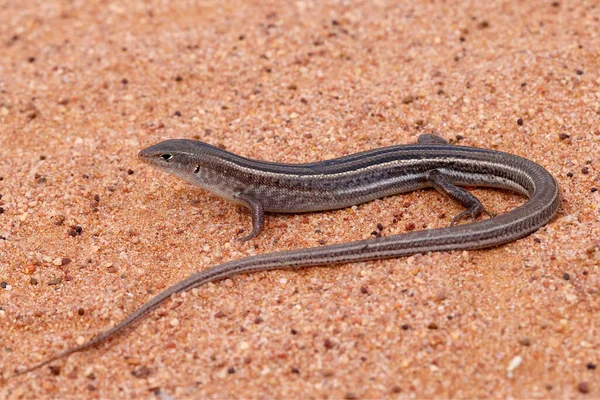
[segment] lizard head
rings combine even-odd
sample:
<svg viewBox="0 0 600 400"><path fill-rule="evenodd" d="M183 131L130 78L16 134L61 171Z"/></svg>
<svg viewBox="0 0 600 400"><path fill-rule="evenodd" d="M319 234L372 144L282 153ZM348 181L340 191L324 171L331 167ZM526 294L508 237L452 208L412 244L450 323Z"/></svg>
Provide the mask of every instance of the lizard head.
<svg viewBox="0 0 600 400"><path fill-rule="evenodd" d="M142 161L159 169L177 176L181 177L198 172L200 159L199 158L200 153L194 150L198 142L184 139L174 139L161 142L141 150L138 154L138 158Z"/></svg>
<svg viewBox="0 0 600 400"><path fill-rule="evenodd" d="M195 140L181 139L170 139L141 150L138 154L138 158L145 163L193 184L200 186L228 199L232 198L236 189L232 185L232 179L226 171L228 166L232 165L227 159L238 157L233 154L203 142Z"/></svg>

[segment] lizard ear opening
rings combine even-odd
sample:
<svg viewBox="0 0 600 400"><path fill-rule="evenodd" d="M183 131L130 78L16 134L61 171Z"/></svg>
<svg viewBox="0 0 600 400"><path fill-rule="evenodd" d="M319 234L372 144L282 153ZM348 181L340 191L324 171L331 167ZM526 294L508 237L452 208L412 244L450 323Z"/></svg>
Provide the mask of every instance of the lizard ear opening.
<svg viewBox="0 0 600 400"><path fill-rule="evenodd" d="M166 161L170 161L173 157L173 155L169 153L165 153L160 155L161 158Z"/></svg>

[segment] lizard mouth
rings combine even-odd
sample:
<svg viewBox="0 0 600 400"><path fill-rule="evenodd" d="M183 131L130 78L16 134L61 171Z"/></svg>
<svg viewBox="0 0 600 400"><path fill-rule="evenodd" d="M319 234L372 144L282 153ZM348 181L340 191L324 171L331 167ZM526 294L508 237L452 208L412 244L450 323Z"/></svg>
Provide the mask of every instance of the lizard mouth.
<svg viewBox="0 0 600 400"><path fill-rule="evenodd" d="M174 154L166 151L154 151L150 148L140 150L138 154L138 159L143 162L152 165L157 166L161 166L169 164L175 159Z"/></svg>
<svg viewBox="0 0 600 400"><path fill-rule="evenodd" d="M138 159L144 162L148 163L151 155L147 148L139 151L137 155Z"/></svg>

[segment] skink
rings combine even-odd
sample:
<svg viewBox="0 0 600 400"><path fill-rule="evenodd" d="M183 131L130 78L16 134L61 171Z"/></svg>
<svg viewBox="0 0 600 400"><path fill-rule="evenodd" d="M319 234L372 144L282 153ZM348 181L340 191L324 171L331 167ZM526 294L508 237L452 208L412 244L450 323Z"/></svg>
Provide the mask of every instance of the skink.
<svg viewBox="0 0 600 400"><path fill-rule="evenodd" d="M181 139L164 141L139 152L139 159L151 165L226 198L245 205L252 210L253 230L240 240L254 238L262 229L265 212L302 212L342 208L383 197L429 187L433 187L462 204L467 209L454 217L450 227L420 231L332 245L258 255L227 262L194 274L157 295L116 325L83 344L64 351L19 373L23 374L71 354L94 347L129 327L174 294L238 274L282 268L296 268L389 258L436 251L478 249L500 245L527 236L550 221L556 213L560 204L559 187L551 174L538 164L516 155L483 149L451 145L438 136L420 135L418 144L392 146L363 152L335 159L306 164L284 164L253 160L233 154L199 141ZM459 186L483 186L507 189L528 196L530 201L508 213L474 223L455 225L462 218L469 217L474 220L485 210L477 198Z"/></svg>

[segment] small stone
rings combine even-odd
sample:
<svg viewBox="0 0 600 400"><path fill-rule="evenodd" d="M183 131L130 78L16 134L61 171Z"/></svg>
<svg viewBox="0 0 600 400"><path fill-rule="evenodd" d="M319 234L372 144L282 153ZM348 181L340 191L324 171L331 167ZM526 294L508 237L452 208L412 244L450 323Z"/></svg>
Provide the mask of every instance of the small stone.
<svg viewBox="0 0 600 400"><path fill-rule="evenodd" d="M522 126L524 122L522 118L518 118L520 119L517 119L517 124L520 126Z"/></svg>
<svg viewBox="0 0 600 400"><path fill-rule="evenodd" d="M53 366L49 366L50 371L53 375L57 376L59 375L61 371L61 367L60 366L56 366L52 365Z"/></svg>
<svg viewBox="0 0 600 400"><path fill-rule="evenodd" d="M47 285L48 284L50 286L57 285L61 283L62 281L62 277L58 277L48 281Z"/></svg>
<svg viewBox="0 0 600 400"><path fill-rule="evenodd" d="M565 140L570 138L570 135L562 133L558 135L560 140Z"/></svg>
<svg viewBox="0 0 600 400"><path fill-rule="evenodd" d="M520 366L523 360L524 359L520 356L515 356L510 362L507 368L507 371L510 372L514 371L514 370Z"/></svg>
<svg viewBox="0 0 600 400"><path fill-rule="evenodd" d="M402 392L402 388L400 386L396 385L394 385L391 389L391 393L396 394L400 393Z"/></svg>
<svg viewBox="0 0 600 400"><path fill-rule="evenodd" d="M433 322L432 322L430 323L429 323L427 327L429 328L427 329L431 329L434 330L438 329L438 327L437 323Z"/></svg>
<svg viewBox="0 0 600 400"><path fill-rule="evenodd" d="M173 318L170 322L170 325L173 327L175 327L179 325L179 320L177 318Z"/></svg>
<svg viewBox="0 0 600 400"><path fill-rule="evenodd" d="M578 385L578 389L580 393L586 394L590 392L590 388L588 383L586 382L580 382Z"/></svg>
<svg viewBox="0 0 600 400"><path fill-rule="evenodd" d="M523 346L529 346L531 345L531 341L530 338L523 338L519 340L519 344L521 344Z"/></svg>
<svg viewBox="0 0 600 400"><path fill-rule="evenodd" d="M31 285L36 285L38 284L38 280L36 279L37 278L31 277L29 282L30 282Z"/></svg>
<svg viewBox="0 0 600 400"><path fill-rule="evenodd" d="M23 271L26 275L32 275L35 271L36 270L36 266L33 264L28 264L24 266Z"/></svg>
<svg viewBox="0 0 600 400"><path fill-rule="evenodd" d="M335 372L333 370L329 369L326 369L322 371L323 376L326 377L330 377L334 376Z"/></svg>
<svg viewBox="0 0 600 400"><path fill-rule="evenodd" d="M330 349L334 347L335 345L330 339L326 339L325 338L324 343L325 348Z"/></svg>
<svg viewBox="0 0 600 400"><path fill-rule="evenodd" d="M84 376L87 378L91 380L95 380L96 378L94 371L94 368L91 366L89 366L85 368L84 372Z"/></svg>
<svg viewBox="0 0 600 400"><path fill-rule="evenodd" d="M144 366L142 366L137 369L130 372L134 377L141 378L145 378L149 376L150 375L150 371L148 367Z"/></svg>

